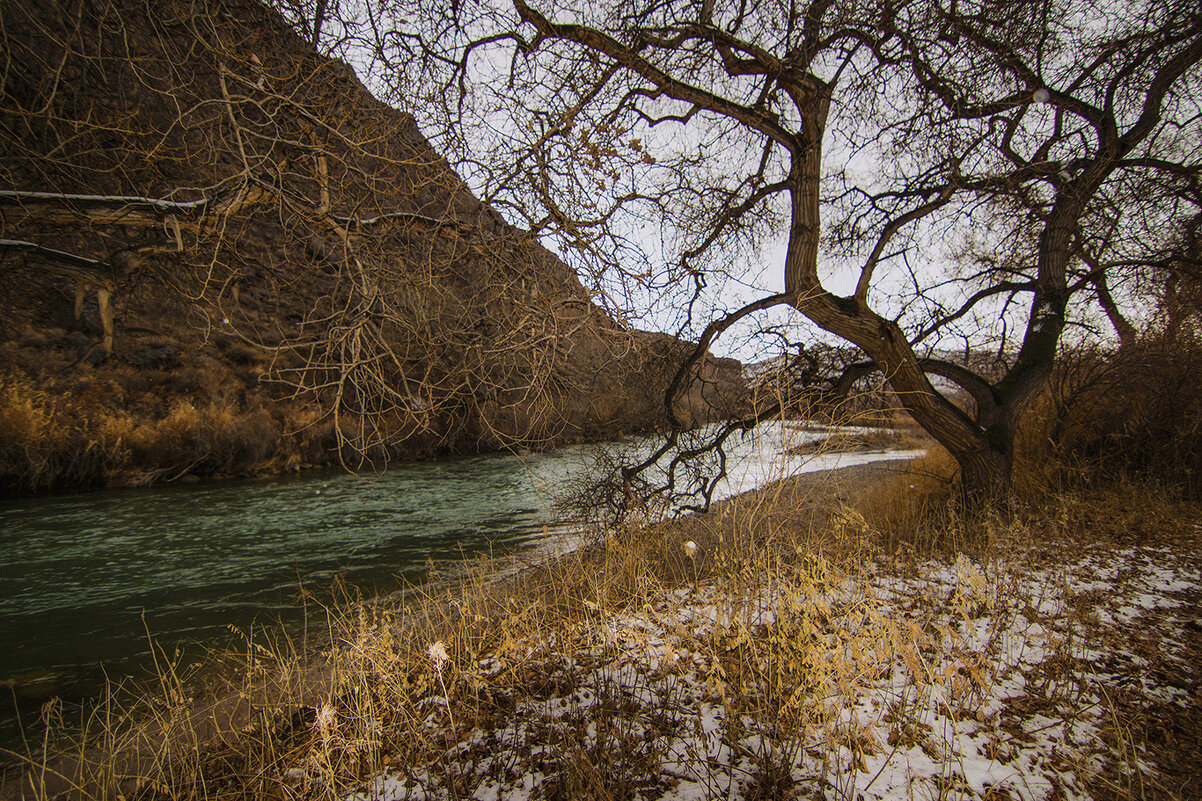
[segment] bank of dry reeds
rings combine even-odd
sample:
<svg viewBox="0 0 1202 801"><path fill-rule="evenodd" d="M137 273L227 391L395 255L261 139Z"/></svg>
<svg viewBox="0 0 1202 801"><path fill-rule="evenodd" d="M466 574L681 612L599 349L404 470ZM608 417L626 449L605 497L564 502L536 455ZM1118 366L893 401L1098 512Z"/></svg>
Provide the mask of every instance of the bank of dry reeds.
<svg viewBox="0 0 1202 801"><path fill-rule="evenodd" d="M20 373L0 374L0 491L29 492L111 486L132 486L199 478L240 476L281 471L330 460L334 441L329 425L320 425L310 412L285 402L269 410L260 401L251 404L232 396L198 395L194 401L128 403L117 384L98 383L87 389L64 390L36 382Z"/></svg>

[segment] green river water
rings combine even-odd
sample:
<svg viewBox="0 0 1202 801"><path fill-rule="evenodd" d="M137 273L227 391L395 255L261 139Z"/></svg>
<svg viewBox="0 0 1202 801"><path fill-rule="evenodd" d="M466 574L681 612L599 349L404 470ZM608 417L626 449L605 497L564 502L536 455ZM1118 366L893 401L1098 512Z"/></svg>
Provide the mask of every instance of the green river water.
<svg viewBox="0 0 1202 801"><path fill-rule="evenodd" d="M244 631L253 623L298 622L302 587L321 599L338 576L368 596L424 580L428 567L486 552L502 554L533 545L555 521L548 488L584 457L584 449L567 449L552 455L490 456L396 466L379 475L358 477L337 471L256 481L231 481L0 500L0 681L10 685L0 700L0 745L15 734L14 696L22 716L36 715L39 703L56 694L74 700L95 693L108 678L136 675L150 666L150 638L167 654L201 645L218 646L233 640L232 626Z"/></svg>
<svg viewBox="0 0 1202 801"><path fill-rule="evenodd" d="M488 456L394 466L382 474L358 477L337 471L255 481L229 481L0 500L0 748L19 745L17 712L27 724L46 700L57 695L69 703L93 696L107 680L144 674L151 665L151 641L171 659L182 648L186 658L229 643L254 625L296 624L302 619L301 590L322 599L338 577L367 596L392 593L407 584L423 582L431 565L439 567L482 552L502 555L536 548L556 524L552 497L565 478L591 461L595 446L578 446L544 454ZM892 455L788 456L796 437L779 424L731 443L730 477L717 496L732 494L795 470L818 470ZM620 447L644 450L649 443L631 440Z"/></svg>

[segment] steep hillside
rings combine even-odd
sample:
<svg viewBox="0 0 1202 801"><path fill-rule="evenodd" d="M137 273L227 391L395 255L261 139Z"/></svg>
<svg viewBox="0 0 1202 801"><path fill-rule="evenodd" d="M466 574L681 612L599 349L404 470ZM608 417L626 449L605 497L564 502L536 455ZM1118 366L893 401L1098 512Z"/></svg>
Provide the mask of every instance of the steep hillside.
<svg viewBox="0 0 1202 801"><path fill-rule="evenodd" d="M7 4L0 42L0 310L0 489L145 482L296 468L340 460L353 467L436 454L513 447L537 447L662 426L664 388L690 346L668 337L624 329L594 305L571 269L476 199L421 135L411 117L375 101L344 63L320 57L273 13L252 0L68 2L14 0ZM706 358L679 412L696 421L728 413L743 390L737 363Z"/></svg>

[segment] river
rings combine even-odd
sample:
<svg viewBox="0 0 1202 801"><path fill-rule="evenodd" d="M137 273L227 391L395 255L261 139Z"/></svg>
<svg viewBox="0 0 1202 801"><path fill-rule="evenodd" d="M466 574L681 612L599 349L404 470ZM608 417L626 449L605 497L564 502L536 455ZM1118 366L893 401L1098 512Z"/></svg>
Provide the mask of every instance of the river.
<svg viewBox="0 0 1202 801"><path fill-rule="evenodd" d="M394 592L405 583L420 583L430 569L482 553L508 554L546 544L548 531L557 530L553 498L565 479L592 461L596 447L579 446L541 454L484 456L395 466L378 475L356 476L339 472L320 472L255 481L241 480L0 500L0 681L10 680L26 716L51 694L80 699L96 692L106 680L135 674L148 666L151 637L168 655L180 648L221 645L255 623L295 622L300 618L302 589L322 597L337 576L366 595ZM821 469L899 454L855 454L797 457L783 455L793 440L779 425L734 443L730 478L717 494L731 495L789 471ZM11 739L14 730L12 701L0 704L0 741ZM647 441L631 441L624 447L644 449Z"/></svg>

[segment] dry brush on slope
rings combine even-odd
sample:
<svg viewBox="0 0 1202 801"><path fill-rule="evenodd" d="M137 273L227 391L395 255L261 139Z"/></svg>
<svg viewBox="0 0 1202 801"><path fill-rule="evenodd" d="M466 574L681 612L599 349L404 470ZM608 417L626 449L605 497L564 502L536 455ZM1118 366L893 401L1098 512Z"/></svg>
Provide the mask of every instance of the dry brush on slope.
<svg viewBox="0 0 1202 801"><path fill-rule="evenodd" d="M98 432L126 413L138 424L162 420L178 402L225 405L238 414L270 413L274 440L292 434L291 451L272 445L276 466L340 459L354 468L393 456L517 446L537 446L655 426L661 420L665 361L680 360L685 345L625 328L597 308L568 266L478 200L424 139L411 118L373 99L346 64L317 55L272 11L248 1L142 3L117 0L103 3L9 3L0 42L5 68L0 77L0 350L17 386L25 375L99 419L75 432L75 446L108 447ZM18 453L5 455L5 484L42 486L107 480L138 455L118 446L91 474L35 474ZM739 384L734 366L710 361L681 406L693 420L716 414L708 407ZM0 426L25 437L23 452L41 444L30 415L15 407L0 414ZM188 464L166 464L151 478L189 472ZM53 418L57 409L44 405L34 411Z"/></svg>

